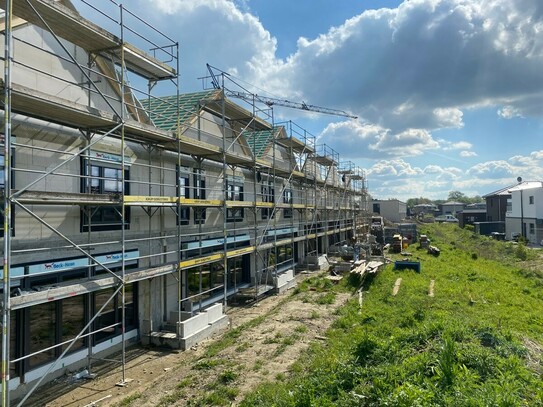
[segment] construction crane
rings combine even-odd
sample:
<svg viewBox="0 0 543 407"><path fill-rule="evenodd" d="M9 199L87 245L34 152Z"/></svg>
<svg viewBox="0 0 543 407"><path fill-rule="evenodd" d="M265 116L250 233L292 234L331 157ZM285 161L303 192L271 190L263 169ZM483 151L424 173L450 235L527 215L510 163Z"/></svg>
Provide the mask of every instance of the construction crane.
<svg viewBox="0 0 543 407"><path fill-rule="evenodd" d="M332 115L341 116L353 119L359 118L345 111L307 104L304 102L294 102L287 100L277 98L267 97L247 92L235 91L225 89L225 96L237 98L244 100L249 103L253 103L256 101L260 102L270 107L274 106L279 106L296 109ZM211 76L211 80L212 86L216 89L221 89L219 82L213 70L216 69L225 75L230 76L229 74L216 68L212 67L208 64L206 64Z"/></svg>
<svg viewBox="0 0 543 407"><path fill-rule="evenodd" d="M352 115L347 112L340 110L323 107L307 104L304 102L292 102L292 101L275 98L260 96L260 95L243 92L225 90L226 96L242 99L250 103L254 102L256 100L270 107L275 105L284 107L309 111L332 115L348 117L348 118L357 119L357 116Z"/></svg>

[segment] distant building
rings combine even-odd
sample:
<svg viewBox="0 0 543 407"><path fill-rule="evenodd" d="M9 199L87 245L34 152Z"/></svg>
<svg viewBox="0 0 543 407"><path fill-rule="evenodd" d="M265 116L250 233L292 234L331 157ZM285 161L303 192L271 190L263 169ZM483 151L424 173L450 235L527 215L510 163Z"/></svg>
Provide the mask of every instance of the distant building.
<svg viewBox="0 0 543 407"><path fill-rule="evenodd" d="M530 243L540 243L543 239L543 182L539 181L526 181L508 189L512 197L507 201L506 224L506 238L511 239L516 235L520 235L527 239Z"/></svg>
<svg viewBox="0 0 543 407"><path fill-rule="evenodd" d="M407 204L396 199L390 199L388 200L372 200L372 208L373 213L381 215L384 218L391 222L400 222L407 217Z"/></svg>
<svg viewBox="0 0 543 407"><path fill-rule="evenodd" d="M486 203L484 202L478 202L480 203L475 203L469 204L465 206L465 209L476 210L485 210L486 212Z"/></svg>
<svg viewBox="0 0 543 407"><path fill-rule="evenodd" d="M511 193L508 191L515 186L509 186L496 191L495 191L483 196L486 202L487 221L490 222L505 221L507 209L507 202L511 197Z"/></svg>
<svg viewBox="0 0 543 407"><path fill-rule="evenodd" d="M445 215L448 214L456 215L456 214L464 209L466 205L461 202L449 201L439 205L441 214Z"/></svg>
<svg viewBox="0 0 543 407"><path fill-rule="evenodd" d="M431 214L435 214L438 210L437 206L434 204L420 204L413 206L411 215L416 216L420 214L426 214L430 213Z"/></svg>
<svg viewBox="0 0 543 407"><path fill-rule="evenodd" d="M469 206L461 212L457 213L457 217L459 220L459 226L463 228L467 225L473 225L477 222L485 222L486 218L486 208L481 208L480 204L475 207L471 207Z"/></svg>

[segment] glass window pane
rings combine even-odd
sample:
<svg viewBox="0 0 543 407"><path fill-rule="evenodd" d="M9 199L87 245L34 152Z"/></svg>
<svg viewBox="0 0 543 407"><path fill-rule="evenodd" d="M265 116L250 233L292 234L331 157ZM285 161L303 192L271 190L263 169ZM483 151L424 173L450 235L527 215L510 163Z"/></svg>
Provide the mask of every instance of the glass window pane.
<svg viewBox="0 0 543 407"><path fill-rule="evenodd" d="M95 334L95 340L97 344L111 337L115 334L116 328L114 325L116 321L115 316L114 299L111 299L102 312L96 319L94 325L94 330L101 329L101 331ZM114 289L109 289L101 291L94 294L95 307L95 313L97 313L100 309L110 298L114 294Z"/></svg>
<svg viewBox="0 0 543 407"><path fill-rule="evenodd" d="M104 170L104 192L120 192L122 189L122 181L118 181L122 179L121 174L121 169L107 168L107 166Z"/></svg>
<svg viewBox="0 0 543 407"><path fill-rule="evenodd" d="M76 296L62 300L61 342L64 342L75 338L85 326L84 296ZM84 339L80 338L70 347L70 352L75 351L85 346ZM65 350L71 343L63 344L62 350Z"/></svg>
<svg viewBox="0 0 543 407"><path fill-rule="evenodd" d="M56 319L56 302L51 302L34 306L29 308L29 320L33 322L29 326L29 353L34 353L55 345ZM53 360L55 356L55 349L50 349L33 356L29 358L29 363L31 367L37 366Z"/></svg>
<svg viewBox="0 0 543 407"><path fill-rule="evenodd" d="M127 330L136 327L137 323L136 322L136 317L134 295L134 288L133 284L127 284L125 287L125 321ZM119 304L121 304L121 298L119 294Z"/></svg>

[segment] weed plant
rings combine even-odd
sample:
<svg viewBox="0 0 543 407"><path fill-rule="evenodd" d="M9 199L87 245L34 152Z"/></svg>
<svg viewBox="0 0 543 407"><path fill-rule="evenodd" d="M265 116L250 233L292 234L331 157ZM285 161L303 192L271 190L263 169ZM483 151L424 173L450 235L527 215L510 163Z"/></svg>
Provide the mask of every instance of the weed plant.
<svg viewBox="0 0 543 407"><path fill-rule="evenodd" d="M518 246L477 236L454 225L437 224L423 227L423 231L441 251L440 256L434 257L421 250L411 249L422 263L420 274L410 270L396 271L388 264L365 289L364 302L361 310L356 296L341 309L338 318L327 333L328 341L313 344L291 368L288 379L262 384L245 398L239 406L340 406L543 406L543 388L541 378L541 363L529 363L542 358L526 347L525 343L534 343L537 351L543 343L543 274L534 267L526 269L524 264L537 257L531 249L526 248L526 261L517 257ZM397 296L390 295L397 277L402 277L402 283ZM435 281L433 298L428 295L430 280ZM360 286L356 281L350 281L351 290Z"/></svg>

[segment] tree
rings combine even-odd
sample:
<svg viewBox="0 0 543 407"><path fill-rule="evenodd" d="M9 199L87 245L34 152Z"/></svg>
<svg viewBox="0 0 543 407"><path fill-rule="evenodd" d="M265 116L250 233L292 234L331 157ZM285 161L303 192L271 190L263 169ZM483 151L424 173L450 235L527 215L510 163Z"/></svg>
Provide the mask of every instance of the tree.
<svg viewBox="0 0 543 407"><path fill-rule="evenodd" d="M448 200L451 201L466 203L469 203L469 198L463 193L459 191L450 191L448 196Z"/></svg>

